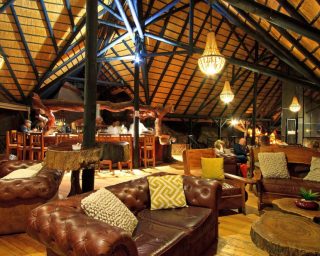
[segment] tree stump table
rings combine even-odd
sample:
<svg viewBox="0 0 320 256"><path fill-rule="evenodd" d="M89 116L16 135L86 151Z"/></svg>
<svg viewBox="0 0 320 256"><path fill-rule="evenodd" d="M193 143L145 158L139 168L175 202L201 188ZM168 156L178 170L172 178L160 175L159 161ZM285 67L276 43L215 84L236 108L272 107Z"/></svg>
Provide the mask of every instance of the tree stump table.
<svg viewBox="0 0 320 256"><path fill-rule="evenodd" d="M313 256L320 256L320 225L315 224L312 220L302 217L290 214L288 214L276 211L270 211L262 215L259 220L252 224L250 234L252 240L256 246L268 252L271 256L281 255L300 256L304 255Z"/></svg>
<svg viewBox="0 0 320 256"><path fill-rule="evenodd" d="M296 206L295 204L296 198L280 198L282 199L277 199L272 201L272 204L281 210L281 211L293 214L302 216L308 218L312 219L314 222L319 223L320 223L320 210L308 210L302 209Z"/></svg>

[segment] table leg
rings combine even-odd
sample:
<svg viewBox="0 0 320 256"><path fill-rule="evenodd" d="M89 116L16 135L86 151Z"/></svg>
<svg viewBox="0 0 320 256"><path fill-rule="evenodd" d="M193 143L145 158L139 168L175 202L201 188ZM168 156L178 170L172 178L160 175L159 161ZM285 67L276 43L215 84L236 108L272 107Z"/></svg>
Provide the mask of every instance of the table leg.
<svg viewBox="0 0 320 256"><path fill-rule="evenodd" d="M70 191L68 195L68 197L74 195L83 193L82 192L82 190L80 186L79 175L80 177L80 170L75 170L77 171L72 171L71 174L71 186Z"/></svg>

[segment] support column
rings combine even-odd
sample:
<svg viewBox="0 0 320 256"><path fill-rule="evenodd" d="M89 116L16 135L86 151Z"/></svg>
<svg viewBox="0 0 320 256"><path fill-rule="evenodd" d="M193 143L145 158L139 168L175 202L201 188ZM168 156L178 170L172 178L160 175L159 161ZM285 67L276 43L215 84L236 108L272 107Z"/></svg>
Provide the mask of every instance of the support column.
<svg viewBox="0 0 320 256"><path fill-rule="evenodd" d="M85 51L86 55L85 68L85 76L84 99L84 126L83 147L92 147L95 145L96 117L96 98L97 90L96 86L97 74L97 64L96 60L97 50L97 23L98 18L97 11L98 5L97 7L98 0L86 0L86 44ZM94 189L94 169L84 169L82 175L82 188L83 192L90 191Z"/></svg>
<svg viewBox="0 0 320 256"><path fill-rule="evenodd" d="M253 85L254 89L253 102L253 106L252 123L252 134L251 145L256 145L256 113L257 105L257 92L258 74L256 73L254 73L254 83Z"/></svg>
<svg viewBox="0 0 320 256"><path fill-rule="evenodd" d="M133 157L133 162L134 168L138 168L139 166L139 71L140 67L138 62L135 62L134 67L134 121L134 137L133 150L134 148Z"/></svg>

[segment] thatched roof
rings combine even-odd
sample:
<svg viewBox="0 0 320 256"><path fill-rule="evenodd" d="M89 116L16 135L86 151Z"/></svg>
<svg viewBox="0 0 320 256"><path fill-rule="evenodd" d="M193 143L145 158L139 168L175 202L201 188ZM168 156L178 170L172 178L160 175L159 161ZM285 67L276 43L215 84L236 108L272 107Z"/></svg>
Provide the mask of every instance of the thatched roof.
<svg viewBox="0 0 320 256"><path fill-rule="evenodd" d="M254 79L257 79L257 102L258 118L270 118L281 109L281 86L284 80L296 85L306 86L305 95L319 102L320 94L320 39L320 2L316 0L241 0L218 0L213 2L213 26L220 51L228 59L224 71L213 77L206 77L199 69L197 63L205 45L206 36L210 28L210 11L207 1L191 0L142 0L143 16L139 22L145 25L145 53L149 55L144 67L145 75L140 77L140 98L142 103L157 106L173 105L175 110L173 117L179 118L185 116L206 116L217 117L234 115L244 117L252 116L253 90ZM0 72L0 101L25 102L32 92L38 92L45 98L50 98L55 94L66 79L81 82L83 77L85 37L85 0L79 0L6 0L0 0L0 54L4 56L5 63ZM99 72L97 85L100 90L124 90L133 98L134 68L131 57L135 51L135 46L114 2L109 7L99 0L99 23L98 42ZM234 101L226 107L219 98L225 79L230 79L235 97ZM135 27L131 12L127 2L121 1L132 28ZM193 31L192 39L193 45L190 44L190 27ZM195 6L190 9L190 2ZM190 14L193 18L190 24Z"/></svg>

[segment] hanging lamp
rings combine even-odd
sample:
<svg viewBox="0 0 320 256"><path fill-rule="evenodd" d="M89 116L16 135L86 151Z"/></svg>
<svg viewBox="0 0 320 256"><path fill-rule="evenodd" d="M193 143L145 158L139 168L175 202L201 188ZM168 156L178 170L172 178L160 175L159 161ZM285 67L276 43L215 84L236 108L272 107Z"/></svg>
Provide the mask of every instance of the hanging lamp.
<svg viewBox="0 0 320 256"><path fill-rule="evenodd" d="M226 61L225 57L221 54L218 48L215 37L215 33L213 32L212 25L212 3L213 2L209 1L210 9L210 30L207 36L205 49L202 55L198 60L198 65L200 69L204 74L209 75L214 75L218 73L222 70L224 66Z"/></svg>
<svg viewBox="0 0 320 256"><path fill-rule="evenodd" d="M298 98L295 96L294 96L291 103L289 107L290 111L294 112L298 112L301 108L300 104L299 103Z"/></svg>
<svg viewBox="0 0 320 256"><path fill-rule="evenodd" d="M230 82L228 80L228 69L227 71L227 78L224 85L222 92L220 94L220 99L226 104L230 103L234 98L234 94L231 89Z"/></svg>
<svg viewBox="0 0 320 256"><path fill-rule="evenodd" d="M4 59L2 55L0 55L0 69L1 69L4 63Z"/></svg>

